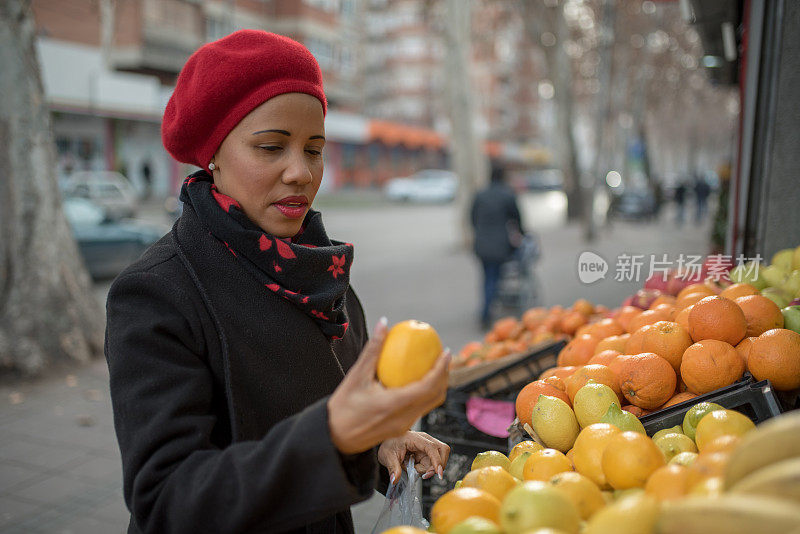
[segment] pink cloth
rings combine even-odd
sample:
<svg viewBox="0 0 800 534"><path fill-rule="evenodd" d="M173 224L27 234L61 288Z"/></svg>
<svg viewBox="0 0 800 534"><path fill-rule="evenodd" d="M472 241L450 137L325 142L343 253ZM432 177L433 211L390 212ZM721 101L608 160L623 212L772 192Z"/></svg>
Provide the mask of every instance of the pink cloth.
<svg viewBox="0 0 800 534"><path fill-rule="evenodd" d="M515 405L511 402L471 397L466 404L466 412L467 418L470 424L479 430L487 434L495 437L504 438L509 436L508 429L515 417Z"/></svg>

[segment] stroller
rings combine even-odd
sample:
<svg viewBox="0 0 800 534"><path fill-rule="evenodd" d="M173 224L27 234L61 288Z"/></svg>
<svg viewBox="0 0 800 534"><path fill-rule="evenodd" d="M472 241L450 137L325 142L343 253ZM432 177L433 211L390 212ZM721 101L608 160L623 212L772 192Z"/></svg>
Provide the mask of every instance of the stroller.
<svg viewBox="0 0 800 534"><path fill-rule="evenodd" d="M535 271L535 265L541 254L538 236L527 234L522 237L520 245L515 252L513 258L502 265L496 298L491 307L492 315L495 318L511 315L519 316L528 309L537 305L541 299L540 284Z"/></svg>

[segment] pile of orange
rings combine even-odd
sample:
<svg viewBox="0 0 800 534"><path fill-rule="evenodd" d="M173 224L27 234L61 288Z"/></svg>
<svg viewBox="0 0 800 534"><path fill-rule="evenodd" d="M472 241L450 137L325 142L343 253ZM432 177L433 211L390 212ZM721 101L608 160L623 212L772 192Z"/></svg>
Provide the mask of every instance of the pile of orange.
<svg viewBox="0 0 800 534"><path fill-rule="evenodd" d="M501 318L494 323L482 341L474 341L466 344L451 361L451 370L466 367L472 367L488 361L494 361L511 355L523 353L540 344L559 339L569 339L585 332L592 332L594 338L605 338L612 332L625 333L623 328L603 322L609 310L602 306L596 306L584 299L578 299L568 310L559 305L550 308L538 307L529 309L518 319L514 317ZM594 353L594 344L584 359L585 346L581 345L578 349L575 357L576 365L583 365Z"/></svg>

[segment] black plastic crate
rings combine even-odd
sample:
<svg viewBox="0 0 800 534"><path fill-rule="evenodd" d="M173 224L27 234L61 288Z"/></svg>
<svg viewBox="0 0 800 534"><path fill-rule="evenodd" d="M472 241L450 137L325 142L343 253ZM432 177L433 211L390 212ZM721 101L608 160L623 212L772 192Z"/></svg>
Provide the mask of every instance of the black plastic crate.
<svg viewBox="0 0 800 534"><path fill-rule="evenodd" d="M479 396L483 398L514 400L518 392L526 385L537 378L542 372L555 366L558 354L567 343L560 339L533 351L524 357L514 361L481 377L451 389L459 392Z"/></svg>
<svg viewBox="0 0 800 534"><path fill-rule="evenodd" d="M660 430L682 425L685 414L693 406L701 402L712 402L720 405L727 409L735 410L747 416L757 424L765 420L778 415L782 412L781 404L773 388L768 380L757 382L751 377L744 380L647 415L640 418L648 435L651 436Z"/></svg>
<svg viewBox="0 0 800 534"><path fill-rule="evenodd" d="M420 429L451 447L448 463L444 471L444 480L440 481L437 476L422 481L422 494L421 499L424 515L428 518L433 504L441 495L453 488L455 483L469 472L473 459L478 453L490 450L495 450L505 453L507 442L507 438L498 438L484 433L472 426L466 418L466 402L470 398L470 394L451 389L444 404L433 410L421 419Z"/></svg>

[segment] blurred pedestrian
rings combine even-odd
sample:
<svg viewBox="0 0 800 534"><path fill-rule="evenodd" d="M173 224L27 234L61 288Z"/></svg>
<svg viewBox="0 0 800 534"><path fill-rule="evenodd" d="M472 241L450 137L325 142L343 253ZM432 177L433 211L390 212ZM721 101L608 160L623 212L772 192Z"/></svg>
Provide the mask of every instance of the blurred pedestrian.
<svg viewBox="0 0 800 534"><path fill-rule="evenodd" d="M654 215L654 219L658 220L663 206L664 198L664 194L663 187L661 181L656 180L653 184Z"/></svg>
<svg viewBox="0 0 800 534"><path fill-rule="evenodd" d="M143 196L143 200L148 200L152 192L152 174L150 161L146 160L143 164L141 170L143 181L144 191Z"/></svg>
<svg viewBox="0 0 800 534"><path fill-rule="evenodd" d="M682 225L684 217L685 203L686 200L687 186L685 182L681 181L677 186L674 191L673 199L676 205L676 221L678 225Z"/></svg>
<svg viewBox="0 0 800 534"><path fill-rule="evenodd" d="M288 38L258 30L241 30L199 48L184 65L162 121L162 141L175 159L201 167L185 180L180 194L185 208L172 230L115 280L108 295L106 345L115 427L122 455L124 497L131 514L128 533L220 532L354 532L350 506L373 495L380 474L384 485L400 474L405 457L413 457L424 479L443 472L450 448L425 433L407 431L413 423L445 399L449 357L444 353L424 378L405 387L386 389L375 379L377 359L387 332L386 319L378 321L369 340L363 309L349 282L354 245L329 239L319 212L310 209L322 181L326 102L319 63L303 45Z"/></svg>
<svg viewBox="0 0 800 534"><path fill-rule="evenodd" d="M696 202L696 222L701 222L705 217L707 209L707 201L710 194L710 187L704 178L700 176L698 176L695 181L694 190Z"/></svg>
<svg viewBox="0 0 800 534"><path fill-rule="evenodd" d="M485 329L489 327L491 320L491 306L497 294L502 265L513 257L514 252L521 243L523 237L521 219L514 190L505 182L505 169L498 165L493 165L489 186L476 194L471 207L471 220L474 231L474 251L481 263L483 270L483 303L480 314L480 324Z"/></svg>

